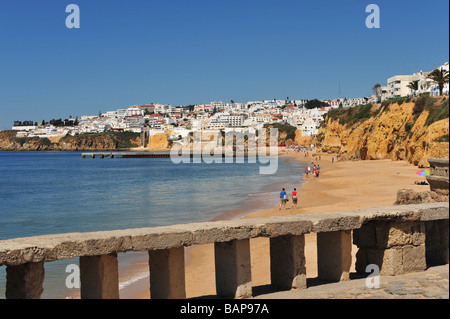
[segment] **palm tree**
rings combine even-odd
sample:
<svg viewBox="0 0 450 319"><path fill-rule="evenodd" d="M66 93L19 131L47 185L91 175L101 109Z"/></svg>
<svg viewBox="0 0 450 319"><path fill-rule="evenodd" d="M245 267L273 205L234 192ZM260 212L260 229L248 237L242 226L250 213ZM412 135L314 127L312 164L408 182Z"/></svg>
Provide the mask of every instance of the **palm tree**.
<svg viewBox="0 0 450 319"><path fill-rule="evenodd" d="M411 82L406 86L409 88L413 91L413 95L415 95L415 93L418 89L418 85L419 81L417 80Z"/></svg>
<svg viewBox="0 0 450 319"><path fill-rule="evenodd" d="M431 72L427 77L436 83L439 87L439 95L442 96L444 84L449 83L449 72L446 70L442 68L440 69L436 69Z"/></svg>

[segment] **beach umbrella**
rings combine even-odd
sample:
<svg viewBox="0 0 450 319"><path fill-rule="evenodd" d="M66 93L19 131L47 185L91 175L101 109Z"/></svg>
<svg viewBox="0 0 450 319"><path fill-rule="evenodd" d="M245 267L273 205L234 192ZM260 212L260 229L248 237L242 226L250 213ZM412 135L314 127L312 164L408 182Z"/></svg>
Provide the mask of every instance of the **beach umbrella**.
<svg viewBox="0 0 450 319"><path fill-rule="evenodd" d="M429 169L421 169L417 171L416 174L417 175L422 176L426 176L430 174L430 173Z"/></svg>

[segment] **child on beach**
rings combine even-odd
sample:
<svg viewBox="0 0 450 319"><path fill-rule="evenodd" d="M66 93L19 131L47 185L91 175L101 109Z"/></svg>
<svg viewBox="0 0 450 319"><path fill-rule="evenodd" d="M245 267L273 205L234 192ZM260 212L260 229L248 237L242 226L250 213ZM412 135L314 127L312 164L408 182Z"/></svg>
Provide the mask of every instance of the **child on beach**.
<svg viewBox="0 0 450 319"><path fill-rule="evenodd" d="M279 210L283 209L281 208L285 209L287 200L287 194L285 190L285 189L284 187L280 193L280 205Z"/></svg>

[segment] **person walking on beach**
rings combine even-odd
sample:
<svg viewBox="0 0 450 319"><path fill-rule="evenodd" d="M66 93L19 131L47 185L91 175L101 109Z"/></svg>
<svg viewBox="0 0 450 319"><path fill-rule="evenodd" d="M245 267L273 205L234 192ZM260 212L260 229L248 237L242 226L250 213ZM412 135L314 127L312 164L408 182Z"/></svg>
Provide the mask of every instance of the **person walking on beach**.
<svg viewBox="0 0 450 319"><path fill-rule="evenodd" d="M308 179L308 172L309 174L308 168L305 168L306 179L307 177Z"/></svg>
<svg viewBox="0 0 450 319"><path fill-rule="evenodd" d="M285 209L287 200L287 194L284 187L283 189L282 187L282 191L280 193L280 205L279 210L283 209L281 208Z"/></svg>
<svg viewBox="0 0 450 319"><path fill-rule="evenodd" d="M292 193L292 209L296 209L297 207L297 192L295 187Z"/></svg>

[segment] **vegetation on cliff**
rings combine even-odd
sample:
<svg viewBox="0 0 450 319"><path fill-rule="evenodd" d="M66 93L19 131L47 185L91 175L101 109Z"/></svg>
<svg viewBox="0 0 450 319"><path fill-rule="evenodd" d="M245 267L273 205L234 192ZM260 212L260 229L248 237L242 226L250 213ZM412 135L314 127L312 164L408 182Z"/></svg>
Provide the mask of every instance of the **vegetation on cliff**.
<svg viewBox="0 0 450 319"><path fill-rule="evenodd" d="M334 109L329 111L326 115L324 124L328 119L332 119L336 121L337 120L342 125L352 125L362 120L369 118L375 114L371 111L374 105L371 104L367 104L363 105L359 105L352 108L346 109Z"/></svg>
<svg viewBox="0 0 450 319"><path fill-rule="evenodd" d="M417 98L405 98L392 101L386 101L381 104L367 104L348 109L339 109L328 112L316 138L314 142L326 152L340 153L341 158L378 159L406 160L416 165L427 166L427 158L441 158L449 156L448 136L449 132L449 97L432 97L424 96Z"/></svg>
<svg viewBox="0 0 450 319"><path fill-rule="evenodd" d="M271 124L265 124L264 127L266 130L267 139L270 135L270 128L274 128L278 130L278 143L281 144L288 145L288 146L293 144L296 137L296 134L297 128L292 126L288 124L280 123L275 123ZM269 145L269 140L267 140L267 145Z"/></svg>

